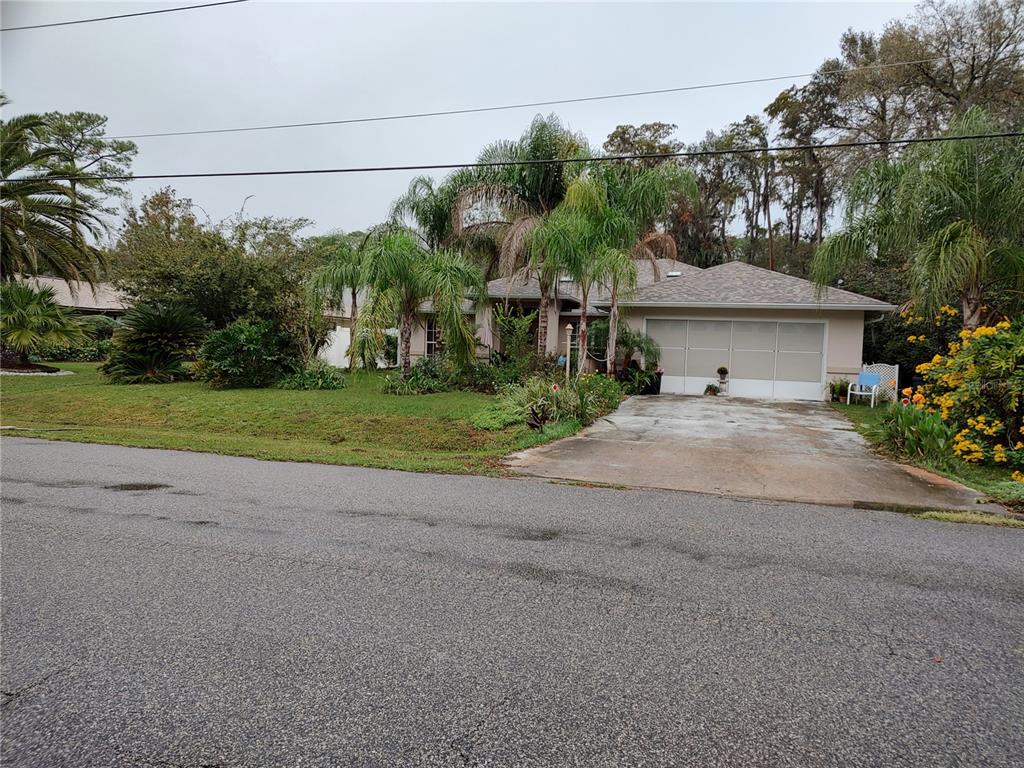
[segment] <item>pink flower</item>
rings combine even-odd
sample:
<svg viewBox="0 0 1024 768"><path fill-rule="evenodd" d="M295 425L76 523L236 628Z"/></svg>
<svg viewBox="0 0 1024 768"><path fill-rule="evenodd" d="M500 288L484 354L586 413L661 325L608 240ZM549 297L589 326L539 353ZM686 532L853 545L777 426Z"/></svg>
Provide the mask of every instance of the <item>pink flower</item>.
<svg viewBox="0 0 1024 768"><path fill-rule="evenodd" d="M910 399L906 397L902 397L900 401L902 405L906 406L910 404Z"/></svg>
<svg viewBox="0 0 1024 768"><path fill-rule="evenodd" d="M551 388L554 393L557 393L559 390L559 386L556 382L554 385L553 383Z"/></svg>

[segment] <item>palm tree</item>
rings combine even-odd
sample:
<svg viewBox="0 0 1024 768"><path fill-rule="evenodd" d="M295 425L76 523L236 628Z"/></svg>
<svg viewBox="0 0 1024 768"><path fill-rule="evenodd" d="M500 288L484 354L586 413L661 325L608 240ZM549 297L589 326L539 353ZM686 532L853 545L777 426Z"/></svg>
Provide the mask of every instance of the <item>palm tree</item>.
<svg viewBox="0 0 1024 768"><path fill-rule="evenodd" d="M80 192L76 194L68 183L45 166L58 152L53 147L41 147L35 141L36 135L45 129L45 120L39 115L22 115L0 123L0 143L4 149L0 157L0 279L12 280L19 274L45 274L71 281L85 281L91 285L97 283L105 260L102 252L86 243L85 235L97 236L104 227L91 197Z"/></svg>
<svg viewBox="0 0 1024 768"><path fill-rule="evenodd" d="M1008 289L1020 296L1024 289L1024 141L1017 139L971 139L915 145L896 163L877 162L857 175L850 186L844 228L824 241L811 262L811 276L821 286L830 285L846 269L866 259L909 258L912 300L928 312L954 299L962 304L964 328L975 329L981 322L985 296L993 290ZM955 120L946 133L948 137L968 136L997 131L999 126L980 108L972 108Z"/></svg>
<svg viewBox="0 0 1024 768"><path fill-rule="evenodd" d="M556 161L576 157L586 148L585 139L562 125L556 116L543 117L538 115L518 141L500 141L487 146L478 157L479 163L518 163L532 161L528 164L494 166L458 172L449 178L450 187L460 190L452 214L453 236L462 238L480 234L494 233L497 239L497 272L507 277L518 277L533 274L539 280L540 298L537 338L538 351L543 355L546 351L548 328L548 311L558 273L547 265L543 248L531 246L531 233L547 219L564 198L568 181L565 164Z"/></svg>
<svg viewBox="0 0 1024 768"><path fill-rule="evenodd" d="M41 347L51 345L71 345L83 342L87 335L79 319L67 311L56 302L54 289L47 287L36 288L20 282L6 282L0 288L0 341L3 348L15 352L21 364L28 364L30 354Z"/></svg>
<svg viewBox="0 0 1024 768"><path fill-rule="evenodd" d="M330 253L325 263L314 272L310 280L310 288L316 301L315 305L344 308L346 290L350 296L350 321L353 332L356 327L358 316L358 293L365 287L365 255L362 249L355 248L343 237L331 237L330 242L321 243L321 247L329 247ZM350 370L355 368L356 360L356 345L350 343L348 351Z"/></svg>
<svg viewBox="0 0 1024 768"><path fill-rule="evenodd" d="M589 296L590 285L597 282L610 288L609 331L606 354L610 374L615 374L615 365L620 293L636 288L636 260L649 260L658 279L657 256L676 258L676 247L672 237L658 230L655 223L667 214L674 200L681 194L691 201L697 199L698 189L694 175L673 164L664 163L654 167L606 163L596 163L584 167L570 184L563 202L551 218L564 235L546 246L557 251L552 261L575 279L579 276L584 309ZM566 214L582 217L587 223L574 225L585 252L564 242L570 231L557 222ZM580 322L580 348L585 350L587 323L585 315Z"/></svg>
<svg viewBox="0 0 1024 768"><path fill-rule="evenodd" d="M399 361L405 377L411 373L411 333L423 304L430 301L447 350L460 362L467 362L475 352L476 342L475 327L463 312L463 304L467 297L478 298L484 293L483 279L478 268L456 251L448 249L429 250L420 243L414 234L405 229L392 228L378 231L368 239L363 277L369 296L356 324L355 342L364 358L375 358L386 330L393 327L397 318L399 333Z"/></svg>

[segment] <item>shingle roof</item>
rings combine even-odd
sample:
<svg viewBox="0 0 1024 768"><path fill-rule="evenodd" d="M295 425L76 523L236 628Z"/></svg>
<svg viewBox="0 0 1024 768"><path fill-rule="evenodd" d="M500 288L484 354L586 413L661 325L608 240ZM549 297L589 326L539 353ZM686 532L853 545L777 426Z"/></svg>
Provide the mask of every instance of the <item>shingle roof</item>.
<svg viewBox="0 0 1024 768"><path fill-rule="evenodd" d="M796 306L815 307L824 306L841 309L874 309L882 312L896 308L880 300L835 288L829 288L819 296L815 284L804 279L737 261L732 261L702 270L694 268L680 276L659 281L641 289L633 296L619 302L624 305L671 306L750 306L773 307ZM608 304L600 300L597 304Z"/></svg>
<svg viewBox="0 0 1024 768"><path fill-rule="evenodd" d="M488 296L494 299L540 299L539 283L535 277L525 278L499 278L488 283ZM684 275L703 272L698 268L676 260L663 258L657 259L659 278L663 281L667 279L670 272L680 272ZM650 261L637 261L637 286L642 287L655 283L654 268ZM573 282L558 281L557 291L560 298L568 298L579 303L579 289ZM591 290L591 300L603 299L611 293L605 286L597 286Z"/></svg>

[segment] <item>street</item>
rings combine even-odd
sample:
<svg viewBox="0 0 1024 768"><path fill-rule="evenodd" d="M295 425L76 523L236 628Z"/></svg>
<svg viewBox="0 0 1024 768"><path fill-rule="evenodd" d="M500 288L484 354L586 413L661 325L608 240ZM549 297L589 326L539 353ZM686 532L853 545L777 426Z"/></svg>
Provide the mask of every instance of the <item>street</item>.
<svg viewBox="0 0 1024 768"><path fill-rule="evenodd" d="M671 492L582 487L539 480L427 475L4 437L2 444L2 759L4 766L485 766L1012 766L1024 755L1024 531L924 521L898 514Z"/></svg>

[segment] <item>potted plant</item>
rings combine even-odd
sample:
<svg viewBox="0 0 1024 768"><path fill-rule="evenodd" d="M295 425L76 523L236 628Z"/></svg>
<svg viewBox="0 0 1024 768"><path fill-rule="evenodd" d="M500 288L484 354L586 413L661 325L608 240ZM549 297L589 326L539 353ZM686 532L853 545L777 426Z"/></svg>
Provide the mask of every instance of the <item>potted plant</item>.
<svg viewBox="0 0 1024 768"><path fill-rule="evenodd" d="M850 385L850 381L846 379L837 379L829 382L829 388L831 396L831 400L834 402L841 402L845 400Z"/></svg>
<svg viewBox="0 0 1024 768"><path fill-rule="evenodd" d="M716 371L719 377L719 383L723 385L726 381L729 372L727 367L721 365Z"/></svg>
<svg viewBox="0 0 1024 768"><path fill-rule="evenodd" d="M721 390L719 386L714 382L709 382L705 388L704 395L709 396L717 396Z"/></svg>
<svg viewBox="0 0 1024 768"><path fill-rule="evenodd" d="M664 369L659 367L645 371L646 377L646 381L642 389L641 394L650 395L656 395L660 394L661 387Z"/></svg>

